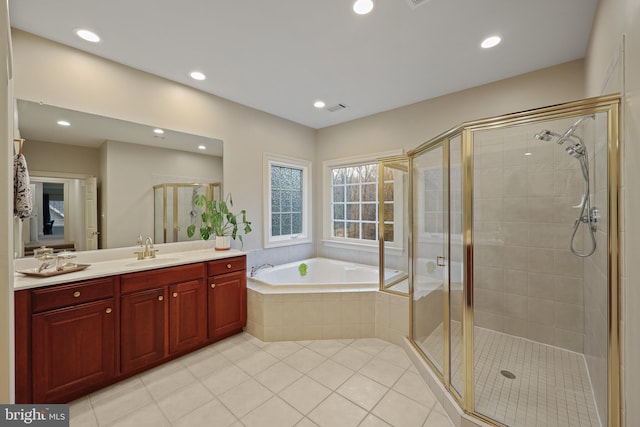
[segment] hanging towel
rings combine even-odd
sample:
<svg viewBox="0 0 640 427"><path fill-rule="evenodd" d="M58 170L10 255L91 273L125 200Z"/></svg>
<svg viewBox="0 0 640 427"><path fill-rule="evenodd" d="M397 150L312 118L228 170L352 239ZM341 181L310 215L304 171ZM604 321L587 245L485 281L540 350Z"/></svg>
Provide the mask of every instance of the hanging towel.
<svg viewBox="0 0 640 427"><path fill-rule="evenodd" d="M32 197L26 159L23 154L17 154L14 158L14 215L21 219L25 219L30 217L32 212Z"/></svg>

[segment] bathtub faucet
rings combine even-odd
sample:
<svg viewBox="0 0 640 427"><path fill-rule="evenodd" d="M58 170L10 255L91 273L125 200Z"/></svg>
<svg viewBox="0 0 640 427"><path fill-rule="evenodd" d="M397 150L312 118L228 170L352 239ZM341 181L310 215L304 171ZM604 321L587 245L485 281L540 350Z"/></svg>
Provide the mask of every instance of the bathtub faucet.
<svg viewBox="0 0 640 427"><path fill-rule="evenodd" d="M267 264L262 264L258 266L253 266L250 271L250 277L254 277L256 273L260 270L264 268L271 267L275 267L271 264L265 263Z"/></svg>

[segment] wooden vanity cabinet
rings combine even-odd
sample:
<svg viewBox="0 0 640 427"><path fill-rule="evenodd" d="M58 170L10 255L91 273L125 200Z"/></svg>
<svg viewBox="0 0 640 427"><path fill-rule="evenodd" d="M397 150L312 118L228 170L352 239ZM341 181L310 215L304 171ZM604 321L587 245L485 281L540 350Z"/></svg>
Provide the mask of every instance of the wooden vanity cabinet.
<svg viewBox="0 0 640 427"><path fill-rule="evenodd" d="M39 288L15 291L16 403L65 403L103 387L241 331L246 323L246 262L245 255L218 260L150 270Z"/></svg>
<svg viewBox="0 0 640 427"><path fill-rule="evenodd" d="M200 263L121 275L121 308L122 312L121 331L121 368L123 373L138 370L166 358L175 353L183 352L197 347L206 341L206 319L207 311L205 293L205 263Z"/></svg>
<svg viewBox="0 0 640 427"><path fill-rule="evenodd" d="M242 256L208 262L209 281L208 292L208 317L209 339L214 341L241 331L246 324L247 317L246 308L246 257Z"/></svg>
<svg viewBox="0 0 640 427"><path fill-rule="evenodd" d="M117 307L115 303L113 277L39 289L16 292L16 303L30 309L25 313L16 311L16 332L24 331L26 337L16 335L16 357L17 373L23 372L31 382L25 384L25 378L16 376L16 399L20 402L34 402L63 403L82 395L111 380L116 376L116 339ZM17 359L24 354L26 348L31 356L30 362ZM22 342L26 338L30 344Z"/></svg>

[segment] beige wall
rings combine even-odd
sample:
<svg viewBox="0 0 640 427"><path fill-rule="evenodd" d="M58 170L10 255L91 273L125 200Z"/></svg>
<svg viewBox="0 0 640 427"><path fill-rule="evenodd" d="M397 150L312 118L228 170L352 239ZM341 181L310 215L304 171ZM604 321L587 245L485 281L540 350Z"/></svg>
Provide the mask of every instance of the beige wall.
<svg viewBox="0 0 640 427"><path fill-rule="evenodd" d="M46 103L61 107L154 126L161 125L168 129L224 140L224 191L233 193L235 206L246 209L255 231L245 238L245 250L260 248L262 235L262 151L311 160L315 154L315 130L161 78L58 44L18 30L13 30L14 42L15 96L20 99Z"/></svg>
<svg viewBox="0 0 640 427"><path fill-rule="evenodd" d="M322 161L398 149L409 150L462 122L580 99L584 96L583 60L578 60L429 100L342 124L318 130L317 137L315 183L316 217L321 219L322 209ZM358 251L336 248L326 248L319 243L318 254L354 261L376 263L377 254L365 258ZM322 221L316 221L316 236L323 236L323 226Z"/></svg>
<svg viewBox="0 0 640 427"><path fill-rule="evenodd" d="M640 301L640 265L637 261L637 255L640 251L640 225L635 219L640 211L640 194L635 187L640 180L640 169L636 166L640 156L640 103L638 98L640 93L640 2L636 0L600 0L585 61L587 95L592 96L617 91L623 93L622 168L622 181L621 192L623 209L621 225L622 251L622 366L623 420L625 425L630 427L640 425L640 407L637 403L637 398L640 394L640 368L637 363L640 358L640 336L637 329L640 324L640 310L636 309ZM624 38L624 51L622 48Z"/></svg>
<svg viewBox="0 0 640 427"><path fill-rule="evenodd" d="M55 144L47 142L29 140L23 147L23 152L28 162L28 166L30 171L67 173L92 176L99 176L99 164L98 149L89 147L74 146L66 144Z"/></svg>

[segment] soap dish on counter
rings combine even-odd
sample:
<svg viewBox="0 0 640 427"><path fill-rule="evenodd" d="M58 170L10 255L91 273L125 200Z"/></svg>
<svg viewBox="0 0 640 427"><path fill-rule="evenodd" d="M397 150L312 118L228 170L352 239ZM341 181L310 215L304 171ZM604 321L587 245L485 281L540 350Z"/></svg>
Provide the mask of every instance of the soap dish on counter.
<svg viewBox="0 0 640 427"><path fill-rule="evenodd" d="M25 270L18 270L17 272L28 276L37 277L49 277L83 270L89 267L92 264L76 264L72 267L65 267L59 270L57 269L50 269L38 271L38 268L33 268Z"/></svg>

